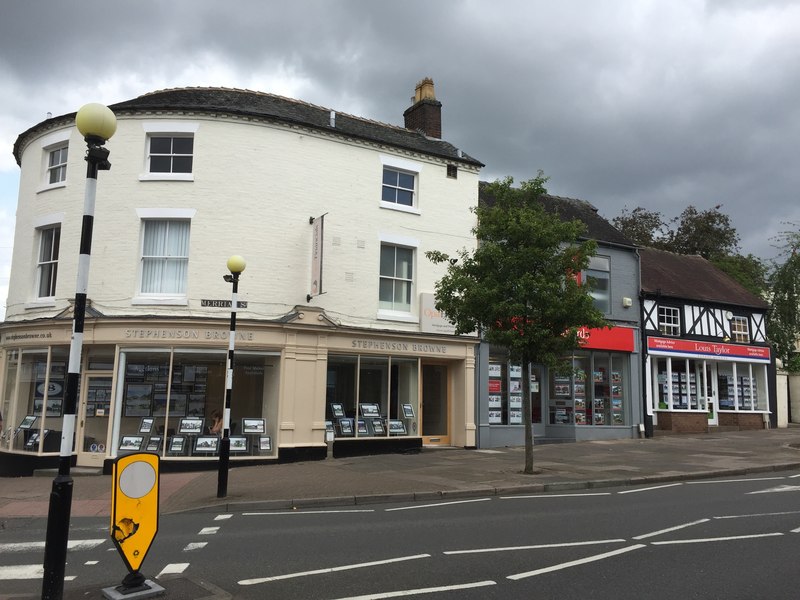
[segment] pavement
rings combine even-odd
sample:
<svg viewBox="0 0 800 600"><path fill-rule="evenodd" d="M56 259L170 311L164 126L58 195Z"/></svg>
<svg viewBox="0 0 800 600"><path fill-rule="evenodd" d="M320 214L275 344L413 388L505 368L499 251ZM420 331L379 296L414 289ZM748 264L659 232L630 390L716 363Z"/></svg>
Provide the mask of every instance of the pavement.
<svg viewBox="0 0 800 600"><path fill-rule="evenodd" d="M210 471L160 474L160 515L191 511L278 510L294 507L339 506L387 502L432 501L442 499L654 484L673 481L747 475L783 470L800 470L800 426L783 429L667 435L652 438L534 445L534 474L523 474L525 459L524 447L470 450L461 448L424 447L417 453L377 455L230 468L227 498L217 499L217 465ZM0 530L4 521L17 517L46 517L54 472L21 478L0 478ZM112 477L76 468L72 470L74 482L71 516L110 516Z"/></svg>

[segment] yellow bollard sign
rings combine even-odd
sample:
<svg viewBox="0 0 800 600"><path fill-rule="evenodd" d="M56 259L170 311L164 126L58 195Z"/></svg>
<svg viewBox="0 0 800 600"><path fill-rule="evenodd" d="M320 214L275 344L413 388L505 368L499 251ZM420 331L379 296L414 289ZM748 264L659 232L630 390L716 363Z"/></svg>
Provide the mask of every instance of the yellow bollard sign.
<svg viewBox="0 0 800 600"><path fill-rule="evenodd" d="M113 465L113 477L111 523L111 538L131 573L138 571L158 530L159 498L159 456L151 453L134 453L117 458Z"/></svg>

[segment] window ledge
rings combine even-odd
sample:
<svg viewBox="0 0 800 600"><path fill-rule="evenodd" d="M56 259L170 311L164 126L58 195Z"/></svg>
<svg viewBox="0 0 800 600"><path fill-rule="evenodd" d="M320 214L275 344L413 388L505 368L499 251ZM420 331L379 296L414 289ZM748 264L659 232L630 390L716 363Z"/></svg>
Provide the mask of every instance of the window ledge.
<svg viewBox="0 0 800 600"><path fill-rule="evenodd" d="M386 209L409 213L419 215L421 215L421 211L417 208L380 200L380 207Z"/></svg>
<svg viewBox="0 0 800 600"><path fill-rule="evenodd" d="M386 320L410 323L419 323L419 319L410 313L400 312L401 311L378 310L377 315L377 319L382 320Z"/></svg>
<svg viewBox="0 0 800 600"><path fill-rule="evenodd" d="M136 296L131 301L131 305L160 305L183 306L188 306L188 301L186 296Z"/></svg>
<svg viewBox="0 0 800 600"><path fill-rule="evenodd" d="M194 181L194 177L193 173L143 173L138 176L139 181Z"/></svg>
<svg viewBox="0 0 800 600"><path fill-rule="evenodd" d="M36 194L46 192L51 190L64 188L67 186L66 181L56 183L52 184L46 184L41 186L36 190Z"/></svg>
<svg viewBox="0 0 800 600"><path fill-rule="evenodd" d="M26 303L24 306L24 310L32 310L46 308L55 308L56 304L55 298L48 298Z"/></svg>

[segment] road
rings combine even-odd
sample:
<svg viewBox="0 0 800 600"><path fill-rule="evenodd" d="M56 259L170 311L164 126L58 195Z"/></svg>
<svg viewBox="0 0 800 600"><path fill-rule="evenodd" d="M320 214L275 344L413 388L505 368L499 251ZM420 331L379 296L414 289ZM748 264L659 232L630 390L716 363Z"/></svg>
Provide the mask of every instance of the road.
<svg viewBox="0 0 800 600"><path fill-rule="evenodd" d="M315 600L422 597L440 600L540 598L578 599L797 598L800 572L795 557L800 554L800 474L776 473L762 476L522 496L476 498L400 505L383 504L287 511L183 514L162 517L159 532L143 566L143 573L167 589L169 598L257 598ZM127 571L108 538L108 522L96 519L74 519L67 569L66 598L100 598L99 589L118 584ZM0 536L0 588L2 593L39 595L40 579L35 579L43 551L32 544L44 539L45 520L12 520Z"/></svg>

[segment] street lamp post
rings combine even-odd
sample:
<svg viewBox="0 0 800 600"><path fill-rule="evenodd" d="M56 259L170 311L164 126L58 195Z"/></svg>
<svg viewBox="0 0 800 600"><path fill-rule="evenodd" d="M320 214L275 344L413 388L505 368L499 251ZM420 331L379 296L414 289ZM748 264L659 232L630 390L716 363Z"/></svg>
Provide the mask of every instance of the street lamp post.
<svg viewBox="0 0 800 600"><path fill-rule="evenodd" d="M64 409L58 472L53 481L50 497L43 566L42 600L62 599L72 500L73 481L70 475L76 420L76 413L81 364L85 313L98 171L110 169L109 152L103 145L116 132L116 116L107 106L93 103L84 106L77 112L75 122L87 145L86 157L87 173L74 306L73 328L64 396Z"/></svg>
<svg viewBox="0 0 800 600"><path fill-rule="evenodd" d="M229 339L226 374L226 390L223 423L223 435L220 446L218 481L217 498L225 498L227 494L228 475L230 454L230 420L232 389L233 385L234 352L236 329L236 315L238 307L238 302L237 298L239 277L246 267L246 260L237 254L228 258L227 267L231 274L222 276L226 282L232 283L232 294Z"/></svg>

